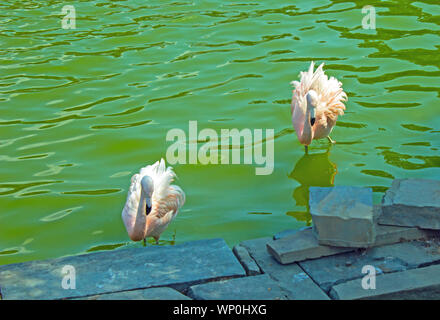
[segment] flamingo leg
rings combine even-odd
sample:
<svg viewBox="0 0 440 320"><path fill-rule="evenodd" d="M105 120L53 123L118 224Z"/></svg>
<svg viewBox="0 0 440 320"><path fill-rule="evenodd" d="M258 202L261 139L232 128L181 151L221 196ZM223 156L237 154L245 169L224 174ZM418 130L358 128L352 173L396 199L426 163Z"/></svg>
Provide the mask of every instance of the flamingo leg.
<svg viewBox="0 0 440 320"><path fill-rule="evenodd" d="M327 136L328 141L332 144L335 144L337 142L333 140L332 140L330 136Z"/></svg>
<svg viewBox="0 0 440 320"><path fill-rule="evenodd" d="M143 246L146 247L146 238L144 238L143 241Z"/></svg>
<svg viewBox="0 0 440 320"><path fill-rule="evenodd" d="M307 145L303 146L305 147L305 154L308 154L308 146Z"/></svg>

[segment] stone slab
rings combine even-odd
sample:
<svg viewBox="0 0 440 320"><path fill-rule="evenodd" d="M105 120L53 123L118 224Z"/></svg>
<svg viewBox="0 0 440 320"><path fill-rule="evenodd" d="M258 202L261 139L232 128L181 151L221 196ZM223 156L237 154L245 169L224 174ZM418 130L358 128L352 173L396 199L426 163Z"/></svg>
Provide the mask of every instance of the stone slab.
<svg viewBox="0 0 440 320"><path fill-rule="evenodd" d="M305 226L298 229L287 229L277 233L273 236L273 240L279 240L286 237L290 236L298 232L298 231L302 231L307 229L311 229L313 227L309 226Z"/></svg>
<svg viewBox="0 0 440 320"><path fill-rule="evenodd" d="M397 179L393 181L391 188L386 191L382 201L382 214L379 218L379 224L414 227L418 227L428 229L440 230L440 181L436 180L420 179Z"/></svg>
<svg viewBox="0 0 440 320"><path fill-rule="evenodd" d="M256 262L262 271L268 275L279 284L279 286L288 292L287 297L292 300L328 300L329 298L301 268L298 264L281 265L266 251L266 243L272 239L268 237L250 240L244 241L240 244L246 248L251 256Z"/></svg>
<svg viewBox="0 0 440 320"><path fill-rule="evenodd" d="M244 276L246 273L223 239L212 239L190 242L173 246L154 246L143 248L132 248L74 256L42 261L34 261L16 264L0 266L0 288L3 299L59 299L70 298L161 286L183 287L220 278ZM75 267L76 283L76 289L63 289L61 285L63 277L62 268L67 265Z"/></svg>
<svg viewBox="0 0 440 320"><path fill-rule="evenodd" d="M378 224L379 217L382 215L382 205L374 205L373 211L376 231L376 240L374 246L379 246L383 245L396 243L404 241L409 241L421 239L425 239L427 240L436 237L440 237L440 232L433 230L421 229L414 227L395 226L389 225L384 225Z"/></svg>
<svg viewBox="0 0 440 320"><path fill-rule="evenodd" d="M197 300L287 300L286 293L275 281L266 274L253 276L213 282L191 286L187 294Z"/></svg>
<svg viewBox="0 0 440 320"><path fill-rule="evenodd" d="M240 245L236 245L233 249L233 252L245 270L247 275L250 276L261 274L261 270L259 268L257 264L252 257L251 257L246 249Z"/></svg>
<svg viewBox="0 0 440 320"><path fill-rule="evenodd" d="M338 186L334 187L310 187L309 207L317 237L320 244L342 247L368 247L374 244L375 236L373 209L372 192L372 188L366 188L343 186Z"/></svg>
<svg viewBox="0 0 440 320"><path fill-rule="evenodd" d="M118 292L91 296L79 298L74 298L77 300L192 300L176 290L168 287L155 287L155 288Z"/></svg>
<svg viewBox="0 0 440 320"><path fill-rule="evenodd" d="M304 230L296 232L289 236L282 238L279 240L271 240L267 242L267 250L280 264L289 264L295 262L322 257L355 250L354 248L335 247L331 246L320 245L312 229L309 228Z"/></svg>
<svg viewBox="0 0 440 320"><path fill-rule="evenodd" d="M358 299L397 299L401 300L405 299L418 300L436 300L440 299L440 265L427 266L428 267L387 274L383 274L376 277L376 289L363 289L361 279L351 281L334 286L330 291L330 295L335 299L347 300Z"/></svg>
<svg viewBox="0 0 440 320"><path fill-rule="evenodd" d="M377 261L383 258L387 259L392 258L402 261L408 269L423 267L440 262L440 244L439 239L431 239L429 240L404 242L391 245L383 246L372 249L367 254Z"/></svg>
<svg viewBox="0 0 440 320"><path fill-rule="evenodd" d="M340 253L354 251L356 248L349 248L320 245L311 228L300 230L296 230L295 232L287 233L278 240L269 240L267 244L268 251L280 264L285 264L323 257ZM435 236L435 232L428 230L424 230L416 228L379 225L375 224L376 234L376 239L373 246L381 246L405 241L409 241L421 239L429 239Z"/></svg>
<svg viewBox="0 0 440 320"><path fill-rule="evenodd" d="M344 253L316 259L299 262L299 264L316 283L327 293L335 285L363 277L362 268L366 265L371 265L375 267L378 274L396 272L421 267L440 262L440 244L433 240L431 241L418 241L406 242L360 250L354 252Z"/></svg>
<svg viewBox="0 0 440 320"><path fill-rule="evenodd" d="M376 240L374 246L379 246L391 244L405 241L409 241L423 239L429 239L436 236L436 234L430 230L425 230L413 227L405 227L382 225L376 224Z"/></svg>

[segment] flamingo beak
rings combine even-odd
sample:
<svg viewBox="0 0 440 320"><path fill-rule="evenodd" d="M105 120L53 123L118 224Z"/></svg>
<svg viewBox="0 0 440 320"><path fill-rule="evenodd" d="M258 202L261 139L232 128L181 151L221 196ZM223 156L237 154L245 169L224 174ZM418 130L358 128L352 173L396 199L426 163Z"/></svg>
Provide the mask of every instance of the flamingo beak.
<svg viewBox="0 0 440 320"><path fill-rule="evenodd" d="M150 197L149 196L146 200L146 213L147 217L148 215L151 211L152 207L152 202Z"/></svg>
<svg viewBox="0 0 440 320"><path fill-rule="evenodd" d="M144 176L141 181L141 189L146 201L145 210L145 214L147 215L151 212L152 208L152 197L154 185L153 180L148 176Z"/></svg>
<svg viewBox="0 0 440 320"><path fill-rule="evenodd" d="M307 100L307 106L310 110L310 122L311 126L313 126L315 122L316 118L315 119L316 115L315 116L316 111L315 109L317 105L318 98L317 94L314 90L310 90L307 94L306 98Z"/></svg>

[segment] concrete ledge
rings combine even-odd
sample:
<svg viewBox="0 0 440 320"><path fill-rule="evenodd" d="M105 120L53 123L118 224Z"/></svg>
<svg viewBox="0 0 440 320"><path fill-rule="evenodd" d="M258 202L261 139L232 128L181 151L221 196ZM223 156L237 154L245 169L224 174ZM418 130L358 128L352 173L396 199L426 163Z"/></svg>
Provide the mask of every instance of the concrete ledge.
<svg viewBox="0 0 440 320"><path fill-rule="evenodd" d="M43 261L34 261L10 265L0 266L0 286L3 299L60 299L71 298L160 286L186 287L198 283L231 277L245 276L246 273L223 239L213 239L190 242L175 246L136 248L95 253ZM74 266L76 277L76 289L63 289L61 283L64 275L61 270L67 265Z"/></svg>
<svg viewBox="0 0 440 320"><path fill-rule="evenodd" d="M127 291L96 295L86 297L78 298L73 299L75 300L191 300L190 298L171 288L167 287L157 287L155 288L143 289L139 290Z"/></svg>
<svg viewBox="0 0 440 320"><path fill-rule="evenodd" d="M349 300L356 299L406 299L429 300L436 300L440 299L440 265L435 265L427 267L400 272L380 275L376 277L376 289L363 289L361 279L351 281L341 284L335 286L331 289L330 294L333 299Z"/></svg>

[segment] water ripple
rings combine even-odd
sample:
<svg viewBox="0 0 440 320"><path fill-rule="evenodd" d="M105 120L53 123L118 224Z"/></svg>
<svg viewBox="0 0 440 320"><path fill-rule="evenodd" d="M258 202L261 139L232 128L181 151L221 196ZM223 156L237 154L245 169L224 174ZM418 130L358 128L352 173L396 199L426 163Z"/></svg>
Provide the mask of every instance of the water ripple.
<svg viewBox="0 0 440 320"><path fill-rule="evenodd" d="M108 194L117 193L121 191L121 189L101 189L99 190L84 190L72 191L68 191L62 192L62 194L69 195L84 195L91 196L100 195L104 195Z"/></svg>
<svg viewBox="0 0 440 320"><path fill-rule="evenodd" d="M244 239L268 236L284 228L298 228L312 223L307 207L308 186L357 185L372 187L378 202L393 179L410 176L440 178L438 103L440 95L440 7L436 1L376 1L376 29L362 29L362 3L344 0L279 2L234 1L221 3L205 1L80 1L74 3L77 13L76 30L61 29L61 1L0 1L0 99L1 199L6 210L1 214L0 264L91 251L110 250L127 245L128 238L121 224L120 217L131 175L143 166L165 156L169 145L165 138L168 129L188 127L188 120L198 120L199 128L226 129L275 129L275 170L271 176L255 176L251 166L175 165L179 181L189 197L182 214L173 224L180 242L221 234L231 246ZM346 112L332 132L336 144L330 147L325 140L313 142L306 157L291 125L290 105L292 89L289 83L308 67L310 60L325 64L325 72L341 81L349 97ZM231 146L220 141L220 148L244 149L252 146L241 142ZM33 236L32 255L23 242ZM195 219L201 223L198 232L192 232ZM263 137L252 144L265 145ZM296 169L286 177L292 165ZM66 236L66 229L76 237ZM60 223L65 229L55 228ZM199 144L207 142L196 138Z"/></svg>

